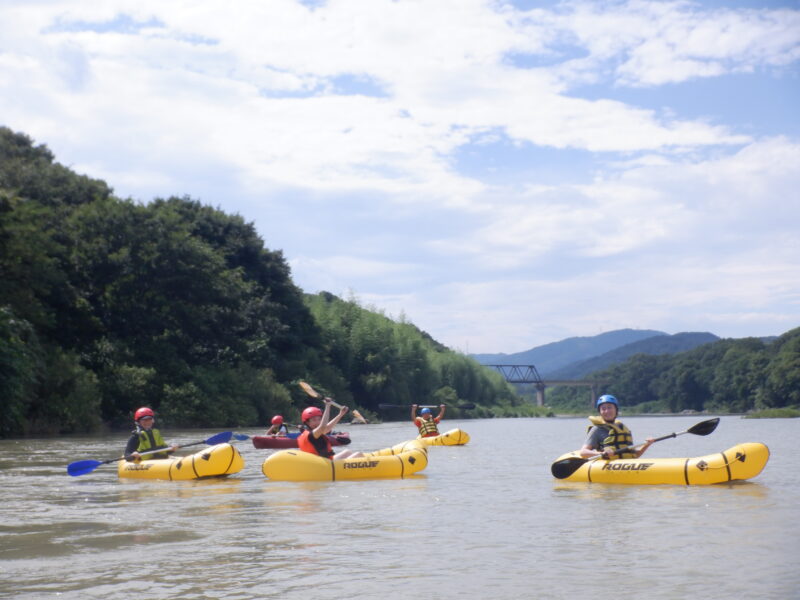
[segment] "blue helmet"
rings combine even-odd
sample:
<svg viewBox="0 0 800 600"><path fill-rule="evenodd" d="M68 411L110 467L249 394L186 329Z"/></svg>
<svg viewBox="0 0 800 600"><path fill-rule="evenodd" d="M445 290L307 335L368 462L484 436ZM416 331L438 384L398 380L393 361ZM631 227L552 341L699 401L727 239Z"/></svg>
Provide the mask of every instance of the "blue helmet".
<svg viewBox="0 0 800 600"><path fill-rule="evenodd" d="M596 402L596 408L600 409L599 408L601 404L610 403L614 405L619 409L619 404L616 398L612 395L607 395L607 394L599 397Z"/></svg>
<svg viewBox="0 0 800 600"><path fill-rule="evenodd" d="M421 408L420 414L431 414L431 412L430 408L423 408L422 410Z"/></svg>

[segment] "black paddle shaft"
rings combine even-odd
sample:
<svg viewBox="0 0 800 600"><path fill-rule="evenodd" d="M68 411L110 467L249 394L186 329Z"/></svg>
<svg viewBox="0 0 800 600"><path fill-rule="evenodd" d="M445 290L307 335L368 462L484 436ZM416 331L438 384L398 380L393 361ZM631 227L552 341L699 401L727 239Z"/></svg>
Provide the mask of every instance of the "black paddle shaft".
<svg viewBox="0 0 800 600"><path fill-rule="evenodd" d="M668 435L657 438L652 441L656 442L676 437L680 435L688 433L703 436L710 434L716 429L720 421L719 417L711 419L696 424L685 431L677 433L674 432Z"/></svg>

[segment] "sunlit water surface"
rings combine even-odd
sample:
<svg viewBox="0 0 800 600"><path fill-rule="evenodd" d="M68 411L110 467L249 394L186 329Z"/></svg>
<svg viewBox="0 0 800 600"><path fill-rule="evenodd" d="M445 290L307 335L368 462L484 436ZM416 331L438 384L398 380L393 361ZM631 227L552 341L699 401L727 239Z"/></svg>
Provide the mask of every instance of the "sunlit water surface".
<svg viewBox="0 0 800 600"><path fill-rule="evenodd" d="M548 466L558 455L581 445L586 419L446 420L441 430L460 427L472 436L469 446L431 448L428 469L411 479L321 483L288 483L267 481L259 467L269 452L238 443L246 462L244 471L228 478L186 482L118 480L113 464L77 478L66 475L65 466L76 459L108 459L120 454L127 435L0 441L0 598L200 599L311 598L318 600L347 598L452 597L485 599L618 597L658 599L705 598L800 598L800 484L798 444L800 420L749 420L724 416L718 429L707 437L685 435L653 445L647 457L697 456L718 452L743 441L767 443L772 454L766 469L752 481L706 487L638 486L568 483L552 479ZM408 422L349 427L353 449L372 450L390 446L415 436ZM684 430L707 417L642 417L625 419L638 440ZM179 443L208 438L212 431L165 431L168 441Z"/></svg>

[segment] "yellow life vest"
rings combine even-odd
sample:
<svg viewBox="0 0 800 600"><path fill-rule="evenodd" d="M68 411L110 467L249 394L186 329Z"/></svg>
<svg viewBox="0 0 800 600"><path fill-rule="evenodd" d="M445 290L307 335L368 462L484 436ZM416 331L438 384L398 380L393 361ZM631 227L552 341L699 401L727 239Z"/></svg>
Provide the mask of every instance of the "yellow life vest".
<svg viewBox="0 0 800 600"><path fill-rule="evenodd" d="M607 422L599 415L588 417L592 424L588 430L595 426L605 429L607 433L607 437L603 440L601 450L610 447L614 448L616 458L635 458L635 454L631 452L616 453L617 449L633 446L633 440L631 431L621 422L617 420L611 423Z"/></svg>
<svg viewBox="0 0 800 600"><path fill-rule="evenodd" d="M421 417L417 417L416 424L419 430L420 437L431 437L435 435L439 435L437 424L434 418L428 420Z"/></svg>
<svg viewBox="0 0 800 600"><path fill-rule="evenodd" d="M154 428L148 431L143 429L138 430L139 444L137 448L137 452L142 453L153 449L166 448L167 446L159 430ZM142 460L161 458L168 458L169 454L165 452L143 456ZM151 435L152 433L152 442L151 439Z"/></svg>

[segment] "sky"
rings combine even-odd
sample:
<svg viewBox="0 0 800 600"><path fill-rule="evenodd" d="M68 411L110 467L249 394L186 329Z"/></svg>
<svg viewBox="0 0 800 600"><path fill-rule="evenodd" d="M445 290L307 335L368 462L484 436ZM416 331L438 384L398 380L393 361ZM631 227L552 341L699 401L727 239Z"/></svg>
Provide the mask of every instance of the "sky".
<svg viewBox="0 0 800 600"><path fill-rule="evenodd" d="M573 336L588 336L623 328L710 332L725 338L778 335L800 325L800 1L718 1L252 0L103 0L0 0L0 123L49 147L61 164L110 184L117 196L146 203L157 197L187 196L252 222L269 249L282 251L296 284L306 292L328 291L417 326L452 349L467 353L518 352Z"/></svg>

